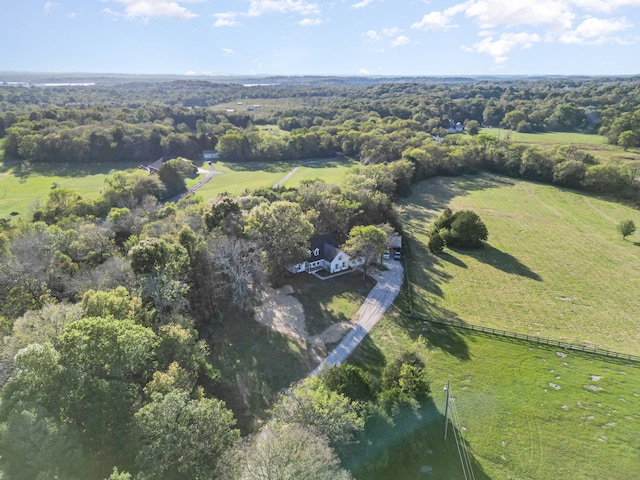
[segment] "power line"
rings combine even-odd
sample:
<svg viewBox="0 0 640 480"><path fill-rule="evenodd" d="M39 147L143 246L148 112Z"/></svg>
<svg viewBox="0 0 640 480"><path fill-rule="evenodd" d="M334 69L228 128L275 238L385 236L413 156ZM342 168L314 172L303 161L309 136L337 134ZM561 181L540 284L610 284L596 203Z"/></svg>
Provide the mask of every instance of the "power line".
<svg viewBox="0 0 640 480"><path fill-rule="evenodd" d="M446 440L449 412L451 412L451 421L453 425L454 436L465 480L475 480L475 477L472 466L472 462L464 439L462 435L462 430L456 405L455 400L451 395L450 383L447 381L446 393L447 391L447 397L445 411L445 426L444 439Z"/></svg>

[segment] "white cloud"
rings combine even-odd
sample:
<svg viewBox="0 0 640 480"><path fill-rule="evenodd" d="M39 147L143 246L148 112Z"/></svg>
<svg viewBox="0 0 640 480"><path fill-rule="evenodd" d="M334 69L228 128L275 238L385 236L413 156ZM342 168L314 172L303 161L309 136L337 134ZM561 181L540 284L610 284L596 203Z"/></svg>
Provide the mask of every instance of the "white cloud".
<svg viewBox="0 0 640 480"><path fill-rule="evenodd" d="M304 26L316 26L320 25L324 23L324 20L320 18L305 18L298 22L299 25Z"/></svg>
<svg viewBox="0 0 640 480"><path fill-rule="evenodd" d="M464 51L486 54L494 58L495 63L503 63L508 59L508 55L513 49L518 48L525 49L530 48L533 44L541 41L542 39L539 35L522 32L520 33L503 33L498 39L494 40L491 36L483 38L482 40L471 47L462 47Z"/></svg>
<svg viewBox="0 0 640 480"><path fill-rule="evenodd" d="M197 74L197 72L195 71L188 71L183 74L186 76L196 76Z"/></svg>
<svg viewBox="0 0 640 480"><path fill-rule="evenodd" d="M358 71L358 74L363 75L370 75L371 73L372 72L366 69L363 68Z"/></svg>
<svg viewBox="0 0 640 480"><path fill-rule="evenodd" d="M393 27L389 28L383 28L381 32L386 36L390 36L388 37L394 36L402 31L400 28L396 27Z"/></svg>
<svg viewBox="0 0 640 480"><path fill-rule="evenodd" d="M280 14L294 13L305 16L316 15L321 13L320 7L314 3L310 3L304 0L250 0L250 6L247 15L254 17L258 17L267 14L275 13Z"/></svg>
<svg viewBox="0 0 640 480"><path fill-rule="evenodd" d="M223 13L216 13L212 15L216 20L213 25L213 27L220 27L237 26L241 24L237 20L237 13L233 12L227 12Z"/></svg>
<svg viewBox="0 0 640 480"><path fill-rule="evenodd" d="M602 12L609 12L619 8L628 7L640 7L640 0L570 0L571 3L578 7L586 9L586 10Z"/></svg>
<svg viewBox="0 0 640 480"><path fill-rule="evenodd" d="M43 8L45 12L45 13L49 13L56 7L61 6L59 5L61 4L49 1L45 3Z"/></svg>
<svg viewBox="0 0 640 480"><path fill-rule="evenodd" d="M353 5L352 4L352 8L359 9L367 6L373 2L373 0L363 0Z"/></svg>
<svg viewBox="0 0 640 480"><path fill-rule="evenodd" d="M228 57L235 56L236 54L235 50L228 48L222 48L221 50L223 54L224 57Z"/></svg>
<svg viewBox="0 0 640 480"><path fill-rule="evenodd" d="M75 12L71 12L67 14L67 17L71 19L75 19L77 17L77 13Z"/></svg>
<svg viewBox="0 0 640 480"><path fill-rule="evenodd" d="M632 27L632 25L626 18L614 19L613 20L590 17L585 20L574 30L563 34L560 38L561 42L568 43L580 44L589 43L602 43L606 41L609 36Z"/></svg>
<svg viewBox="0 0 640 480"><path fill-rule="evenodd" d="M362 35L374 41L379 41L383 39L383 36L374 30L370 30L366 32Z"/></svg>
<svg viewBox="0 0 640 480"><path fill-rule="evenodd" d="M558 30L570 28L575 16L569 3L565 0L538 0L534 1L528 0L478 0L465 3L464 13L468 17L475 18L482 28L491 28L498 25L511 26L520 26L524 25L535 26L545 25Z"/></svg>
<svg viewBox="0 0 640 480"><path fill-rule="evenodd" d="M406 45L410 43L411 42L409 38L405 36L401 35L400 35L390 44L394 47L396 47Z"/></svg>
<svg viewBox="0 0 640 480"><path fill-rule="evenodd" d="M124 6L124 11L123 15L108 8L103 9L102 12L109 15L117 16L121 15L129 19L141 18L147 20L152 17L166 17L178 20L188 20L199 16L181 5L185 3L197 3L202 0L181 0L177 1L165 0L109 0Z"/></svg>
<svg viewBox="0 0 640 480"><path fill-rule="evenodd" d="M435 11L425 15L420 22L413 23L411 26L412 29L418 29L427 31L434 30L446 30L450 29L456 25L451 25L451 16L445 14L441 12L435 12Z"/></svg>

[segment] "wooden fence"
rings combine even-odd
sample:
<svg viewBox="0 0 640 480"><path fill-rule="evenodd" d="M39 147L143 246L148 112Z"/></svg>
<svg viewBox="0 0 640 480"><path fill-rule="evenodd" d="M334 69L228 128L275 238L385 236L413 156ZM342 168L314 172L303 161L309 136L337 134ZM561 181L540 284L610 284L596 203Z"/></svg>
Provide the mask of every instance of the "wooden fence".
<svg viewBox="0 0 640 480"><path fill-rule="evenodd" d="M409 317L433 323L494 335L507 338L511 338L543 345L581 352L640 363L640 356L632 355L584 345L578 345L552 339L530 335L522 334L505 330L491 328L462 322L457 320L447 319L440 319L436 320L413 314Z"/></svg>
<svg viewBox="0 0 640 480"><path fill-rule="evenodd" d="M440 319L436 320L415 314L413 308L413 293L411 287L411 283L408 272L409 268L405 268L405 282L410 312L402 312L411 318L454 327L499 336L505 338L512 338L538 344L597 355L640 363L640 356L622 353L584 345L579 345L547 338L529 335L466 323L458 320L450 319ZM410 241L405 241L405 259L410 256Z"/></svg>

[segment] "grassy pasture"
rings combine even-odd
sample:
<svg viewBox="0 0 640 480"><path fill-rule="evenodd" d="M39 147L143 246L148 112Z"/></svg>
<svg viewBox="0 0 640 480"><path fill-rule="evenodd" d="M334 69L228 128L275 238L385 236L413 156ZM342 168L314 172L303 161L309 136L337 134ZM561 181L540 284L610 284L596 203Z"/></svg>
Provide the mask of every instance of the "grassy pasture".
<svg viewBox="0 0 640 480"><path fill-rule="evenodd" d="M456 318L471 323L635 354L640 350L640 332L638 328L640 277L640 239L636 234L623 241L615 227L622 219L631 219L640 225L640 212L612 201L554 187L489 175L452 178L437 178L415 186L413 196L401 202L398 209L405 226L411 256L408 265L415 311L433 318ZM471 209L480 215L489 229L489 240L484 249L463 251L446 250L439 256L428 254L426 229L431 221L448 205L454 210Z"/></svg>
<svg viewBox="0 0 640 480"><path fill-rule="evenodd" d="M483 128L480 133L492 135L504 140L510 140L514 142L526 144L534 144L541 148L545 149L560 145L572 145L583 151L590 153L600 160L613 161L619 161L629 163L632 168L640 167L640 149L630 149L625 152L622 147L608 144L606 137L594 134L587 134L567 132L523 133L503 129Z"/></svg>
<svg viewBox="0 0 640 480"><path fill-rule="evenodd" d="M211 181L197 192L206 200L214 198L220 193L227 192L233 195L238 195L247 189L266 188L270 187L280 180L301 162L299 159L294 161L268 162L228 162L218 161L212 165L223 174L215 175ZM320 178L330 183L339 183L344 177L348 169L357 163L354 159L345 158L332 161L311 164L300 168L283 186L288 187L295 187L303 180L313 178Z"/></svg>
<svg viewBox="0 0 640 480"><path fill-rule="evenodd" d="M46 200L54 184L77 191L83 198L92 199L97 198L105 184L105 179L119 171L136 171L137 164L127 163L112 163L99 165L77 166L72 166L52 164L32 164L32 173L26 178L20 178L19 173L19 163L11 162L0 164L0 217L7 217L11 211L16 211L25 216L34 202ZM141 174L145 173L140 170Z"/></svg>
<svg viewBox="0 0 640 480"><path fill-rule="evenodd" d="M638 477L640 469L640 367L579 353L558 351L517 341L505 341L492 336L438 327L397 315L385 317L350 360L378 377L387 357L420 334L428 343L424 353L435 405L426 411L423 421L414 423L401 444L394 446L395 453L387 469L361 478L384 480L403 478L429 478L419 473L422 466L432 466L434 478L449 480L463 478L451 424L446 445L442 439L445 405L444 383L449 379L462 433L467 443L476 479L570 479L574 480L602 478L624 480Z"/></svg>

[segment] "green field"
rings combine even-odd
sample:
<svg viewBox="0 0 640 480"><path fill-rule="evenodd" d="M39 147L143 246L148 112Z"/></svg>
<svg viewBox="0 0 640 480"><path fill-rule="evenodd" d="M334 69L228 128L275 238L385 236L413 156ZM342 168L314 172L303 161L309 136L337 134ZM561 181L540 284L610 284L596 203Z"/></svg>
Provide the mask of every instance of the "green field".
<svg viewBox="0 0 640 480"><path fill-rule="evenodd" d="M223 174L215 175L211 181L197 192L205 199L211 199L224 192L234 195L239 195L248 189L269 188L279 181L301 162L299 159L295 161L267 162L228 162L218 161L212 165ZM283 185L287 187L295 187L303 180L313 178L320 178L330 183L339 183L344 177L349 168L356 164L355 160L348 158L343 158L335 160L313 164L302 167Z"/></svg>
<svg viewBox="0 0 640 480"><path fill-rule="evenodd" d="M437 478L441 480L458 480L463 476L451 426L446 444L442 441L445 407L444 383L449 380L459 419L460 431L467 443L476 479L528 479L535 480L558 479L596 479L627 480L640 475L640 366L614 361L606 361L600 357L539 347L526 343L432 325L397 315L385 317L350 360L377 376L381 372L385 359L404 344L421 335L428 341L425 356L435 407L427 410L422 421L413 423L401 445L395 445L389 468L375 476L366 475L361 478L377 480L394 480L400 478ZM432 477L419 475L422 466L433 467Z"/></svg>
<svg viewBox="0 0 640 480"><path fill-rule="evenodd" d="M31 207L36 201L45 201L54 185L71 189L77 191L83 198L92 199L97 198L105 184L105 179L119 171L136 171L137 164L127 163L114 163L90 166L40 165L33 165L32 172L27 178L21 178L17 173L18 164L14 163L0 164L0 217L6 217L13 211L17 211L23 216L28 215Z"/></svg>
<svg viewBox="0 0 640 480"><path fill-rule="evenodd" d="M600 135L565 132L521 133L510 130L503 129L483 128L479 133L493 135L503 140L527 144L534 144L542 148L549 148L560 145L572 145L583 151L590 153L600 160L628 162L632 168L640 167L640 149L631 149L625 152L622 147L608 144L606 137Z"/></svg>
<svg viewBox="0 0 640 480"><path fill-rule="evenodd" d="M398 209L405 226L411 257L408 263L414 306L417 312L435 318L457 318L465 322L634 354L640 352L640 332L638 328L640 279L640 238L637 233L623 241L615 226L623 219L631 219L640 226L640 212L612 201L554 187L489 175L454 178L438 178L416 185L412 196L401 202ZM427 253L426 227L447 205L454 210L470 209L478 213L488 227L489 239L485 248L474 250L448 250L437 256Z"/></svg>

